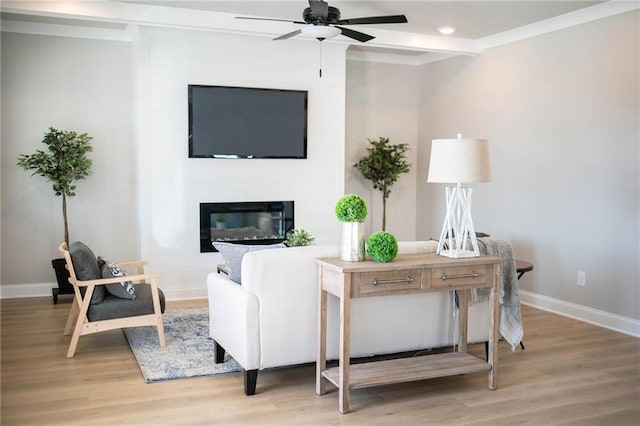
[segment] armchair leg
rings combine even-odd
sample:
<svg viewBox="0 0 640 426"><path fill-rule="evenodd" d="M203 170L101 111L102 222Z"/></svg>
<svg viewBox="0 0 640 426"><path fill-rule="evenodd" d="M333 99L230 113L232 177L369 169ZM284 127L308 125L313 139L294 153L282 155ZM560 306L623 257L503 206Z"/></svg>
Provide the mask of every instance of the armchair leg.
<svg viewBox="0 0 640 426"><path fill-rule="evenodd" d="M70 310L65 327L64 331L64 335L66 336L71 334L71 330L73 329L79 310L79 304L74 296Z"/></svg>
<svg viewBox="0 0 640 426"><path fill-rule="evenodd" d="M223 363L224 361L225 350L218 342L214 340L215 356L215 363L218 364Z"/></svg>
<svg viewBox="0 0 640 426"><path fill-rule="evenodd" d="M164 331L164 327L162 319L161 314L157 316L157 322L158 322L157 326L158 338L160 347L165 347L166 345L166 340Z"/></svg>
<svg viewBox="0 0 640 426"><path fill-rule="evenodd" d="M69 358L73 357L75 353L81 332L81 330L82 324L80 319L79 318L70 342L66 357Z"/></svg>
<svg viewBox="0 0 640 426"><path fill-rule="evenodd" d="M244 370L244 391L246 396L255 395L257 380L258 372L258 368L253 370Z"/></svg>

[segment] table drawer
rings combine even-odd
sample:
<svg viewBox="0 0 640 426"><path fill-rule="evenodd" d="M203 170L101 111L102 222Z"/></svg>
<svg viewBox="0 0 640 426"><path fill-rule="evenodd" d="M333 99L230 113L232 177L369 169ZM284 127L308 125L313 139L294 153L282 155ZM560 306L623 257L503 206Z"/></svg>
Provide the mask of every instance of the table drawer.
<svg viewBox="0 0 640 426"><path fill-rule="evenodd" d="M421 269L403 269L401 270L370 272L363 272L359 274L359 282L357 283L358 295L379 295L411 292L421 289L421 278L422 274Z"/></svg>
<svg viewBox="0 0 640 426"><path fill-rule="evenodd" d="M440 268L431 269L431 288L457 288L490 287L492 282L491 277L491 271L493 270L485 265L477 265L473 266L452 267Z"/></svg>

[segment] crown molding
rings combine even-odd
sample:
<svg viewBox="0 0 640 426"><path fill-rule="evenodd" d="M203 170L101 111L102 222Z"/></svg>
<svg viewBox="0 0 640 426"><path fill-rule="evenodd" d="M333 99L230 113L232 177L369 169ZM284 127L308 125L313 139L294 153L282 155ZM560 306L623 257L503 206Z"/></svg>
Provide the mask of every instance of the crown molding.
<svg viewBox="0 0 640 426"><path fill-rule="evenodd" d="M478 39L478 44L481 50L485 50L560 30L635 10L640 8L640 2L636 0L610 0L610 1L544 20L490 36Z"/></svg>
<svg viewBox="0 0 640 426"><path fill-rule="evenodd" d="M51 23L2 19L1 30L7 32L122 41L130 42L135 39L131 29L140 26L217 32L258 36L273 38L291 31L291 23L285 22L235 19L234 14L208 11L196 11L188 9L102 0L88 1L77 0L63 1L4 1L0 2L0 10L4 13L54 18ZM376 37L365 46L381 49L393 49L395 53L355 51L347 51L347 58L351 60L388 63L418 66L443 60L460 55L477 55L488 49L627 12L640 8L640 2L633 0L610 0L590 7L476 40L442 36L437 36L382 29L369 29L369 33ZM353 44L341 37L323 41L348 45ZM122 28L106 28L96 23L122 23ZM76 25L65 25L64 19L73 19ZM87 25L77 25L77 21L84 21ZM413 52L403 56L402 50Z"/></svg>
<svg viewBox="0 0 640 426"><path fill-rule="evenodd" d="M273 38L285 33L290 32L293 24L286 22L235 19L235 15L227 13L185 9L170 7L100 0L92 1L72 0L70 1L1 1L0 10L6 13L55 18L118 23L133 25L230 33L269 37ZM437 36L380 29L372 29L367 31L377 38L367 43L368 46L429 52L441 52L465 54L476 54L481 52L474 40ZM24 32L36 33L38 25L43 25L42 34L57 33L66 33L60 29L46 24L20 22L11 27L11 31L17 32L24 28ZM346 39L332 39L324 42L350 44ZM87 30L84 35L89 37L91 33ZM79 34L83 30L75 29L75 33ZM73 34L72 29L67 34Z"/></svg>

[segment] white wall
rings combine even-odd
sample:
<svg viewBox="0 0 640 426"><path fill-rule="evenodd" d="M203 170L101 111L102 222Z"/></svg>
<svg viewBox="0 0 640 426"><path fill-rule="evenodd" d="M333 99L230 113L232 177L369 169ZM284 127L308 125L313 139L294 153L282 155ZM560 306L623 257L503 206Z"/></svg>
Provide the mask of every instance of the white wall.
<svg viewBox="0 0 640 426"><path fill-rule="evenodd" d="M218 253L199 253L199 202L293 200L295 204L295 226L305 229L315 236L317 244L339 243L340 226L333 216L333 207L344 189L345 45L326 43L322 49L323 78L318 77L319 41L302 39L275 42L267 38L172 30L144 30L136 42L138 118L139 140L139 161L141 165L139 206L141 222L142 257L150 261L151 269L161 272L163 289L170 295L181 297L203 294L207 275L223 260ZM221 85L308 90L308 158L304 160L232 160L187 158L187 84Z"/></svg>
<svg viewBox="0 0 640 426"><path fill-rule="evenodd" d="M457 133L490 140L493 183L475 185L473 217L477 229L511 240L517 257L530 260L536 268L519 282L521 289L546 297L634 319L640 319L639 262L639 68L639 13L632 12L559 31L489 50L474 58L461 58L423 66L421 72L422 93L420 139L421 175L425 177L431 138L454 137ZM430 184L418 179L418 216L426 219L418 222L418 235L438 235L444 214L443 185ZM586 288L575 285L577 270L586 271Z"/></svg>
<svg viewBox="0 0 640 426"><path fill-rule="evenodd" d="M55 197L50 185L45 179L18 168L16 162L19 154L31 154L37 149L47 149L41 142L48 127L90 133L94 152L89 154L94 163L94 174L77 184L77 197L68 198L68 213L71 239L89 242L98 254L131 258L139 254L136 198L135 159L133 154L131 47L128 43L8 33L2 32L2 75L2 284L49 283L56 280L49 260L60 256L56 249L64 237L61 197Z"/></svg>
<svg viewBox="0 0 640 426"><path fill-rule="evenodd" d="M410 172L401 175L391 189L391 193L387 201L386 230L401 240L412 240L416 238L416 176L417 172L419 96L418 85L418 68L414 66L365 62L347 60L346 160L345 164L346 188L345 192L359 194L366 200L369 212L365 225L367 235L382 229L382 196L380 190L374 190L371 182L363 178L361 173L353 166L358 160L367 154L366 149L370 146L368 139L377 140L381 137L388 137L393 144L408 143L407 159L411 166Z"/></svg>
<svg viewBox="0 0 640 426"><path fill-rule="evenodd" d="M319 43L315 40L298 39L276 43L267 38L184 31L142 29L132 43L58 37L2 33L2 296L41 294L41 290L28 290L33 285L46 288L55 280L50 263L62 238L60 202L43 178L32 177L14 164L19 153L29 153L40 147L43 133L49 125L90 133L94 138L94 174L78 185L78 196L70 200L71 239L87 242L97 254L120 260L143 258L150 262L149 269L163 273L162 287L169 298L204 296L206 275L222 260L217 253L199 253L199 202L226 201L295 200L295 225L314 234L318 244L338 243L340 227L333 214L334 202L344 193L345 45L325 42L322 54L323 78L318 78ZM308 160L220 160L187 158L187 87L189 83L308 90Z"/></svg>
<svg viewBox="0 0 640 426"><path fill-rule="evenodd" d="M264 196L285 198L282 188L291 186L296 202L296 225L312 231L321 243L337 240L340 229L333 216L333 204L344 188L367 195L368 190L350 168L367 139L383 135L418 146L410 152L416 185L415 202L410 195L412 182L405 175L393 190L388 229L402 238L437 236L443 217L443 187L425 182L430 139L458 134L490 139L495 182L476 186L474 213L476 228L512 240L518 257L533 261L536 269L520 281L525 293L629 318L639 319L639 227L638 12L633 12L485 51L477 58L461 58L415 68L349 62L345 72L344 46L324 42L323 79L317 79L318 43L299 39L276 44L267 39L172 31L143 31L133 43L2 33L2 297L11 284L24 287L54 280L49 264L62 233L58 199L53 197L46 183L15 167L16 155L36 149L48 125L88 132L94 136L96 174L79 184L78 197L71 200L72 238L86 240L101 254L129 257L146 257L164 273L170 297L202 291L204 275L218 262L217 255L197 253L197 204L202 196L215 202L257 187ZM182 112L188 82L309 89L310 98L310 157L301 167L296 160L219 162L186 159L186 107ZM379 220L378 196L370 189L372 229ZM587 286L579 289L574 282L577 269L587 272ZM316 202L328 208L311 214ZM386 87L394 83L407 98ZM345 146L345 115L350 118ZM405 223L415 223L415 231L407 231Z"/></svg>

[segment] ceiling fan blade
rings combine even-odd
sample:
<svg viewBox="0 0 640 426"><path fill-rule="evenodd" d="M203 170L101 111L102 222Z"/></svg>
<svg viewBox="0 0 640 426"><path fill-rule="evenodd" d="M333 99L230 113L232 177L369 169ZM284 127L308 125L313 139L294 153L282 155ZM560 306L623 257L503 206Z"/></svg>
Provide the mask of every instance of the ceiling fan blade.
<svg viewBox="0 0 640 426"><path fill-rule="evenodd" d="M342 27L336 26L333 27L340 29L343 35L351 38L361 42L366 42L375 38L376 37L361 32Z"/></svg>
<svg viewBox="0 0 640 426"><path fill-rule="evenodd" d="M328 3L321 0L308 0L313 15L319 18L326 19L328 16Z"/></svg>
<svg viewBox="0 0 640 426"><path fill-rule="evenodd" d="M281 40L290 38L295 36L301 33L301 31L300 29L286 34L284 34L282 35L273 39L274 40Z"/></svg>
<svg viewBox="0 0 640 426"><path fill-rule="evenodd" d="M380 24L403 23L408 23L407 19L405 15L387 15L389 16L367 17L347 19L341 20L335 23L341 25L349 25L372 24Z"/></svg>
<svg viewBox="0 0 640 426"><path fill-rule="evenodd" d="M306 24L306 22L302 21L298 21L283 19L271 18L251 17L243 17L237 16L239 17L235 17L235 19L256 20L267 21L272 21L285 22L299 24Z"/></svg>

